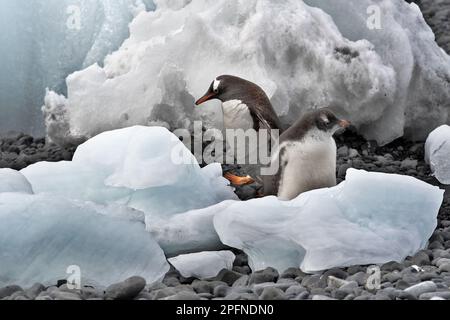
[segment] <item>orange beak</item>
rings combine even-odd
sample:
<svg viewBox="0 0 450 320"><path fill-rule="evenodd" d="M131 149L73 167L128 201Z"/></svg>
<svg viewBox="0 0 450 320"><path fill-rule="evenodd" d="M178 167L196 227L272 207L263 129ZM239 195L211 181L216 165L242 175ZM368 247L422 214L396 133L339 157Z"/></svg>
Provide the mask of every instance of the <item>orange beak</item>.
<svg viewBox="0 0 450 320"><path fill-rule="evenodd" d="M339 122L339 126L342 128L348 128L351 124L352 123L346 120L342 120L340 121Z"/></svg>
<svg viewBox="0 0 450 320"><path fill-rule="evenodd" d="M206 102L215 98L215 94L213 93L208 93L206 94L198 100L195 104L198 106Z"/></svg>

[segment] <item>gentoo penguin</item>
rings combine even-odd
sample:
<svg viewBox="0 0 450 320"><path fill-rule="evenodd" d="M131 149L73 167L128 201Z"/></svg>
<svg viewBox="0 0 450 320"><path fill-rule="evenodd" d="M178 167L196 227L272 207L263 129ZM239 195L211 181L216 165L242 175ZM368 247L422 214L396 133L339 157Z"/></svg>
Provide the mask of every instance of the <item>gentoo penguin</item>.
<svg viewBox="0 0 450 320"><path fill-rule="evenodd" d="M254 129L258 131L261 129L268 129L270 134L271 130L282 130L281 123L268 97L262 88L254 83L238 77L229 75L223 75L216 78L211 84L205 95L196 102L197 106L214 99L219 99L222 103L223 116L225 129L241 129L245 130ZM229 174L224 176L235 185L241 185L255 182L251 177L239 177ZM259 173L257 172L258 166L246 165L241 164L244 169L251 174L254 178L258 178Z"/></svg>
<svg viewBox="0 0 450 320"><path fill-rule="evenodd" d="M333 136L336 132L349 126L350 122L346 120L339 120L331 110L325 108L308 113L304 116L285 132L281 135L279 145L274 152L272 160L280 166L277 175L264 177L264 195L276 195L282 200L292 200L302 193L317 189L336 186L336 172L337 150L336 143Z"/></svg>

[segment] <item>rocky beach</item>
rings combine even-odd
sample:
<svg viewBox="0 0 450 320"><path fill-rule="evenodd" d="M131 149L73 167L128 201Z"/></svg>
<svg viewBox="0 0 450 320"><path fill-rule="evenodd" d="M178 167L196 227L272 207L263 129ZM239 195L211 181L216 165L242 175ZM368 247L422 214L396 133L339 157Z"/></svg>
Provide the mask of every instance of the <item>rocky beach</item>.
<svg viewBox="0 0 450 320"><path fill-rule="evenodd" d="M104 288L84 287L79 290L71 290L63 279L49 288L38 283L28 289L12 285L0 289L0 300L217 300L420 300L450 300L450 186L441 185L432 175L429 167L424 160L424 142L415 142L400 138L385 146L380 146L374 141L367 141L356 132L351 130L335 138L338 145L337 176L340 183L349 168L392 174L408 175L446 190L443 203L438 219L438 226L430 240L427 248L401 262L392 262L381 265L378 269L363 265L328 270L317 274L305 274L300 269L276 270L271 268L254 272L250 270L247 255L235 249L236 259L232 270L222 270L218 276L205 280L184 277L173 268L167 274L162 282L157 284L147 284L144 279L137 277ZM53 144L47 144L45 138L36 138L20 133L11 132L0 137L0 168L8 168L20 170L32 164L43 161L53 162L72 159L75 149L65 149ZM450 18L450 2L445 0L419 0L415 2L420 6L428 23L436 34L436 42L450 54L449 22ZM258 187L253 185L236 188L236 194L243 200L248 200L256 197ZM240 173L238 168L225 168Z"/></svg>

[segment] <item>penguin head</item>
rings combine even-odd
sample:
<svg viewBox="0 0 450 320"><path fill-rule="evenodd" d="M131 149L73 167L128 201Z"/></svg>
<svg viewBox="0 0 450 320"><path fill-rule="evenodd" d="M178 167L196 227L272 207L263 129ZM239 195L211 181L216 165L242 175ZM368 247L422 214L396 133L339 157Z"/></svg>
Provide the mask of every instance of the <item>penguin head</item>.
<svg viewBox="0 0 450 320"><path fill-rule="evenodd" d="M323 108L312 113L314 123L317 128L322 131L329 133L333 135L340 130L348 128L351 124L349 121L340 119L328 108Z"/></svg>
<svg viewBox="0 0 450 320"><path fill-rule="evenodd" d="M263 93L262 89L254 83L238 77L229 75L223 75L216 78L211 84L208 90L203 97L202 97L195 103L197 106L211 100L217 99L223 102L231 100L242 100L250 95L255 94L259 94Z"/></svg>

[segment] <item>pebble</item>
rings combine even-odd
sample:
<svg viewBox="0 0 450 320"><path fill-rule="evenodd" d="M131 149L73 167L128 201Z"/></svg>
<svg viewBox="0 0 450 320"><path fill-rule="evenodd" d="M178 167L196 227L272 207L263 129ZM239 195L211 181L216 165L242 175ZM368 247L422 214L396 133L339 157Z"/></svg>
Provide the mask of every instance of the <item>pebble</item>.
<svg viewBox="0 0 450 320"><path fill-rule="evenodd" d="M337 300L337 299L322 295L314 295L312 298L313 301L330 300Z"/></svg>
<svg viewBox="0 0 450 320"><path fill-rule="evenodd" d="M260 300L266 300L270 301L279 300L286 300L287 298L285 294L281 289L273 287L266 287L263 291L259 297Z"/></svg>
<svg viewBox="0 0 450 320"><path fill-rule="evenodd" d="M412 259L412 261L415 265L420 266L429 265L430 263L430 259L429 255L425 252L423 251L419 251Z"/></svg>
<svg viewBox="0 0 450 320"><path fill-rule="evenodd" d="M231 289L229 286L225 285L219 285L214 288L213 293L214 297L225 297L230 293Z"/></svg>
<svg viewBox="0 0 450 320"><path fill-rule="evenodd" d="M225 283L230 286L232 286L238 279L242 277L242 274L230 270L224 269L215 277L208 280L216 281L220 281Z"/></svg>
<svg viewBox="0 0 450 320"><path fill-rule="evenodd" d="M435 283L431 281L426 281L428 282L423 282L410 287L406 289L405 288L405 292L409 293L418 298L421 294L431 292L435 292L437 289L437 287Z"/></svg>
<svg viewBox="0 0 450 320"><path fill-rule="evenodd" d="M381 270L384 271L390 272L397 271L401 271L404 269L404 265L401 264L397 262L393 261L391 262L389 262L381 266Z"/></svg>
<svg viewBox="0 0 450 320"><path fill-rule="evenodd" d="M307 275L297 268L289 268L282 273L280 277L282 279L294 279L307 276Z"/></svg>
<svg viewBox="0 0 450 320"><path fill-rule="evenodd" d="M146 280L140 277L132 277L120 283L114 284L110 286L106 289L105 295L106 299L111 300L131 300L135 298L142 291L143 291L146 285Z"/></svg>
<svg viewBox="0 0 450 320"><path fill-rule="evenodd" d="M279 276L279 274L277 270L273 268L267 268L267 269L253 273L250 277L249 282L250 286L252 284L257 284L270 282L274 282L274 283L278 280Z"/></svg>
<svg viewBox="0 0 450 320"><path fill-rule="evenodd" d="M435 297L444 298L442 299L450 300L450 291L446 291L448 292L430 292L421 294L419 297L420 300L429 300Z"/></svg>
<svg viewBox="0 0 450 320"><path fill-rule="evenodd" d="M198 295L193 292L183 291L171 296L167 297L161 300L166 300L185 301L196 301L201 299Z"/></svg>

